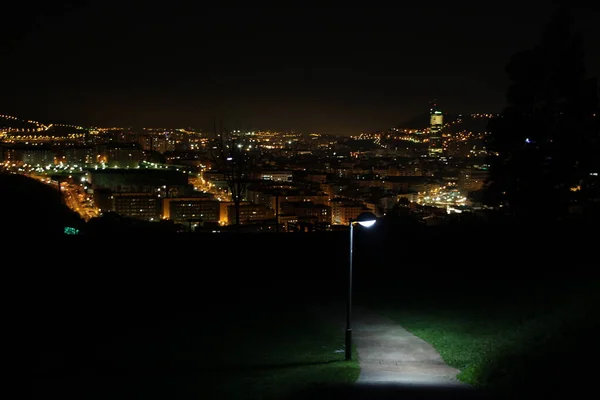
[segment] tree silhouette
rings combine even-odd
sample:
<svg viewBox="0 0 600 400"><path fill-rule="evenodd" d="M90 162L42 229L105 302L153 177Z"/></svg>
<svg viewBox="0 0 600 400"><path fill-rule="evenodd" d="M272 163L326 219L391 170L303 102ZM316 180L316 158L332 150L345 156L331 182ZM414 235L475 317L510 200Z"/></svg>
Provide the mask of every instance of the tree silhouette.
<svg viewBox="0 0 600 400"><path fill-rule="evenodd" d="M495 154L490 157L491 173L485 191L484 201L489 205L505 207L515 215L526 216L542 215L547 216L565 213L570 205L593 197L593 173L598 171L599 130L598 125L598 86L596 80L586 77L582 36L572 30L573 23L569 10L563 6L559 6L542 33L540 43L533 48L515 54L508 63L506 71L511 82L507 94L507 104L501 116L490 121L488 147Z"/></svg>
<svg viewBox="0 0 600 400"><path fill-rule="evenodd" d="M242 201L245 199L249 182L249 176L251 161L250 153L248 151L248 145L239 131L228 131L221 126L217 127L215 122L213 144L211 147L211 157L213 162L219 171L223 172L230 192L235 212L235 228L238 233L240 230L240 210Z"/></svg>

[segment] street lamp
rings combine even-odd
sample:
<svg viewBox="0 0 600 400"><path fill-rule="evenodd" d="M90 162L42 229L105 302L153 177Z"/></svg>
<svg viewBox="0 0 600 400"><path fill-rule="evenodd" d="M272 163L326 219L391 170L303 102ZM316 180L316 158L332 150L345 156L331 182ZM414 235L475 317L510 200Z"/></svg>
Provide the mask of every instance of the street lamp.
<svg viewBox="0 0 600 400"><path fill-rule="evenodd" d="M349 223L350 233L349 259L348 282L347 304L346 317L345 349L345 360L349 362L352 358L352 334L351 323L352 301L352 287L353 265L353 236L354 224L358 223L360 225L366 228L370 228L376 223L377 218L372 212L363 212L355 219L351 219Z"/></svg>

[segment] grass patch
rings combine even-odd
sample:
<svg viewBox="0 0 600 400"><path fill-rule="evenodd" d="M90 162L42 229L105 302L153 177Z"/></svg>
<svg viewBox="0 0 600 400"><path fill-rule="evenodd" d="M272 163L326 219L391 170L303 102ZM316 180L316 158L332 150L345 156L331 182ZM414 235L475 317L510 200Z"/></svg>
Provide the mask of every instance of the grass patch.
<svg viewBox="0 0 600 400"><path fill-rule="evenodd" d="M567 288L557 285L542 289L523 287L519 290L509 291L503 296L475 297L468 301L447 298L445 302L422 304L406 301L378 303L371 305L435 347L447 364L461 370L457 379L477 387L498 390L540 391L542 386L551 393L558 390L561 382L585 382L586 370L583 366L589 359L600 355L593 336L598 330L598 293L596 285L585 285Z"/></svg>
<svg viewBox="0 0 600 400"><path fill-rule="evenodd" d="M300 307L265 308L241 307L225 308L210 315L199 313L185 313L159 322L149 321L143 326L134 327L103 341L102 346L88 347L86 356L79 354L80 363L71 358L62 369L39 374L36 387L41 397L48 397L48 390L73 390L73 381L79 382L85 398L133 398L184 398L235 399L279 399L322 386L348 385L355 382L360 372L358 362L344 362L343 344L345 336L336 328L328 325Z"/></svg>
<svg viewBox="0 0 600 400"><path fill-rule="evenodd" d="M512 327L508 324L504 326L495 321L465 310L442 311L435 311L424 309L398 310L389 309L382 311L409 331L433 345L447 364L460 370L457 378L462 381L480 387L479 376L479 369L490 361L496 352L514 342Z"/></svg>

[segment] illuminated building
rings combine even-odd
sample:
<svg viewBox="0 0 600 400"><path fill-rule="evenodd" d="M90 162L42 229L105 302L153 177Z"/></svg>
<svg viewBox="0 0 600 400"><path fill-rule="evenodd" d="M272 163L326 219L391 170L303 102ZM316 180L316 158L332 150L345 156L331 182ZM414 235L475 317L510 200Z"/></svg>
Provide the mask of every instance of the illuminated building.
<svg viewBox="0 0 600 400"><path fill-rule="evenodd" d="M283 215L292 215L298 217L314 217L318 222L327 223L331 223L331 207L326 205L309 202L283 202L281 209Z"/></svg>
<svg viewBox="0 0 600 400"><path fill-rule="evenodd" d="M437 105L435 101L431 104L430 111L429 141L428 154L432 157L438 157L442 155L443 148L442 143L443 113L441 109Z"/></svg>
<svg viewBox="0 0 600 400"><path fill-rule="evenodd" d="M163 201L163 219L170 219L178 223L185 223L191 219L200 219L204 222L211 223L218 223L221 219L221 205L219 201L213 200L208 200L200 198L165 198Z"/></svg>
<svg viewBox="0 0 600 400"><path fill-rule="evenodd" d="M96 151L94 147L88 146L76 146L72 147L63 148L61 152L64 157L66 164L76 164L81 165L92 164L95 159Z"/></svg>
<svg viewBox="0 0 600 400"><path fill-rule="evenodd" d="M291 182L293 177L292 171L264 171L259 174L259 180L264 180L278 182Z"/></svg>
<svg viewBox="0 0 600 400"><path fill-rule="evenodd" d="M241 204L240 207L240 224L249 224L274 218L275 214L273 210L263 205L253 204ZM228 213L228 221L229 225L235 224L235 205L229 205L227 215Z"/></svg>
<svg viewBox="0 0 600 400"><path fill-rule="evenodd" d="M351 219L355 219L363 212L368 211L368 210L363 203L349 199L338 198L331 201L331 208L332 224L337 225L348 225Z"/></svg>
<svg viewBox="0 0 600 400"><path fill-rule="evenodd" d="M114 193L110 195L111 207L111 211L123 216L150 221L157 220L160 218L161 210L161 199L151 193Z"/></svg>
<svg viewBox="0 0 600 400"><path fill-rule="evenodd" d="M188 186L188 176L179 171L163 169L108 169L91 170L89 180L94 190L101 189L107 189L113 192L159 192L164 193L163 197L174 191L184 191Z"/></svg>
<svg viewBox="0 0 600 400"><path fill-rule="evenodd" d="M119 143L115 144L110 144L102 146L100 152L102 156L104 156L109 167L118 168L128 167L133 168L137 167L144 158L142 148L136 143Z"/></svg>
<svg viewBox="0 0 600 400"><path fill-rule="evenodd" d="M55 154L54 150L48 146L40 145L40 146L20 144L10 144L8 145L2 146L2 148L0 161L5 161L13 163L46 166L44 165L54 164Z"/></svg>

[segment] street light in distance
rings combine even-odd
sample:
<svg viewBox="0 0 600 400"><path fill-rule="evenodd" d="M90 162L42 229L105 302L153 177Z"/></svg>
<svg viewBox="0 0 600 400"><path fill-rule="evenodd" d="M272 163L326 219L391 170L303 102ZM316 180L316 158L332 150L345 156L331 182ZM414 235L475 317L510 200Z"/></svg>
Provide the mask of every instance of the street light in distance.
<svg viewBox="0 0 600 400"><path fill-rule="evenodd" d="M372 212L363 212L355 219L351 219L349 223L350 233L349 259L348 282L347 302L346 319L345 346L345 360L349 362L352 358L352 330L351 326L352 306L352 285L353 269L354 225L358 224L366 228L372 227L377 222L377 218Z"/></svg>

